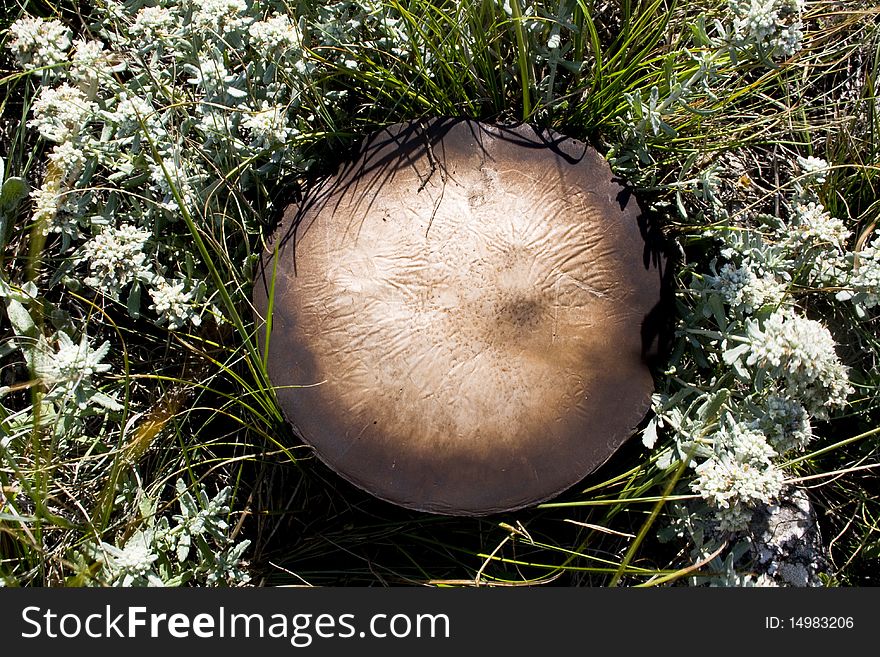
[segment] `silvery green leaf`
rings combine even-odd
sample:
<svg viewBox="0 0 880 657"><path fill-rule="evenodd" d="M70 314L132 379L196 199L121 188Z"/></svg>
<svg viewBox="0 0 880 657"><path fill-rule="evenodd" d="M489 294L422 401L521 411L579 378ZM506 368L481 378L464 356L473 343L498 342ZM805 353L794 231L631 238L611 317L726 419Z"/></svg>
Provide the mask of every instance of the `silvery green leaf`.
<svg viewBox="0 0 880 657"><path fill-rule="evenodd" d="M648 101L648 107L652 112L656 109L659 102L659 90L656 85L651 88Z"/></svg>
<svg viewBox="0 0 880 657"><path fill-rule="evenodd" d="M12 339L10 339L1 343L0 344L0 359L12 353L18 349L16 342Z"/></svg>
<svg viewBox="0 0 880 657"><path fill-rule="evenodd" d="M666 136L674 138L677 137L677 131L670 125L664 121L661 120L659 126L660 128Z"/></svg>
<svg viewBox="0 0 880 657"><path fill-rule="evenodd" d="M147 585L151 587L161 587L172 586L172 585L164 581L154 573L148 572L146 575L147 581Z"/></svg>
<svg viewBox="0 0 880 657"><path fill-rule="evenodd" d="M6 307L7 315L15 333L21 336L36 337L37 331L36 326L31 316L22 303L12 298L7 298Z"/></svg>
<svg viewBox="0 0 880 657"><path fill-rule="evenodd" d="M230 548L227 553L226 558L227 563L232 564L237 564L245 551L250 545L251 541L248 539L244 539L239 543Z"/></svg>
<svg viewBox="0 0 880 657"><path fill-rule="evenodd" d="M746 343L740 344L730 349L725 350L722 355L724 362L729 365L738 362L741 358L744 355L749 351L750 345Z"/></svg>
<svg viewBox="0 0 880 657"><path fill-rule="evenodd" d="M127 308L129 315L133 318L137 320L140 316L141 296L141 286L137 281L132 285L127 302Z"/></svg>
<svg viewBox="0 0 880 657"><path fill-rule="evenodd" d="M100 392L93 392L90 399L94 403L112 411L121 411L124 407L115 398Z"/></svg>
<svg viewBox="0 0 880 657"><path fill-rule="evenodd" d="M677 460L671 448L666 448L660 452L656 462L658 468L662 470L668 469L677 462Z"/></svg>
<svg viewBox="0 0 880 657"><path fill-rule="evenodd" d="M151 518L156 514L157 502L146 495L141 495L138 501L138 509L142 518L145 519Z"/></svg>
<svg viewBox="0 0 880 657"><path fill-rule="evenodd" d="M175 551L178 562L183 563L189 555L191 548L191 539L190 535L186 533L182 533L179 538L177 546Z"/></svg>
<svg viewBox="0 0 880 657"><path fill-rule="evenodd" d="M21 200L27 197L29 189L27 183L23 178L17 177L10 177L4 181L0 190L0 208L4 208L8 210L13 210Z"/></svg>
<svg viewBox="0 0 880 657"><path fill-rule="evenodd" d="M698 416L701 421L710 424L716 422L724 405L730 396L730 390L723 388L709 398L700 408L698 412Z"/></svg>
<svg viewBox="0 0 880 657"><path fill-rule="evenodd" d="M720 296L716 294L711 294L707 300L707 304L711 310L717 324L721 331L725 331L728 324L722 300Z"/></svg>
<svg viewBox="0 0 880 657"><path fill-rule="evenodd" d="M648 423L642 433L642 442L646 448L651 449L655 446L658 437L657 432L657 419L655 415Z"/></svg>
<svg viewBox="0 0 880 657"><path fill-rule="evenodd" d="M184 63L182 66L183 70L191 76L191 78L187 79L187 82L191 84L199 84L202 80L202 71L195 66L189 63Z"/></svg>

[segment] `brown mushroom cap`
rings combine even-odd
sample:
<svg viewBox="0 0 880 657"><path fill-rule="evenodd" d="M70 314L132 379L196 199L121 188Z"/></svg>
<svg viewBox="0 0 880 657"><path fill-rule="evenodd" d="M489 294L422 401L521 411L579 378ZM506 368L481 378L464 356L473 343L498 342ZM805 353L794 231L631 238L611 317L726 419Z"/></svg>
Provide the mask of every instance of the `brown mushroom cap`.
<svg viewBox="0 0 880 657"><path fill-rule="evenodd" d="M278 251L268 371L288 420L325 463L351 482L381 498L417 510L459 515L480 515L532 505L561 493L606 461L630 435L647 410L654 382L643 358L642 323L660 298L660 275L648 262L634 201L627 203L606 162L584 143L528 127L502 128L466 120L437 119L394 125L367 138L357 156L298 205L288 207L281 228L266 253L254 291L257 313L265 315L275 247Z"/></svg>

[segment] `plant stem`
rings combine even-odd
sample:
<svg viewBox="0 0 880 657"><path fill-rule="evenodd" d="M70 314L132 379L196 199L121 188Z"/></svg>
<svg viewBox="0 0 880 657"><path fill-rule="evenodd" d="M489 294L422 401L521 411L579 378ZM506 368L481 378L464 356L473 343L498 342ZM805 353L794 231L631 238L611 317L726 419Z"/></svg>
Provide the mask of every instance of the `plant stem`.
<svg viewBox="0 0 880 657"><path fill-rule="evenodd" d="M522 91L523 109L523 120L527 121L531 114L531 97L532 75L528 60L528 50L521 9L518 0L511 0L511 8L513 16L513 24L516 37L518 53L518 59Z"/></svg>

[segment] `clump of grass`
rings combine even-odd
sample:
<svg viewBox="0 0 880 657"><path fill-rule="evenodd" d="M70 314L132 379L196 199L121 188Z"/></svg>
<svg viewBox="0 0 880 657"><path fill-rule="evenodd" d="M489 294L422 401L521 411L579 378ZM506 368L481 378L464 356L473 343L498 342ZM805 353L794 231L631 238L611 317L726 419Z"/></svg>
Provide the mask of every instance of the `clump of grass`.
<svg viewBox="0 0 880 657"><path fill-rule="evenodd" d="M870 558L877 550L877 510L871 494L877 454L876 228L877 224L876 13L855 0L835 4L778 0L772 29L757 30L745 2L523 0L305 2L216 0L201 7L172 0L97 0L87 8L30 4L3 13L2 190L0 194L0 292L6 311L0 357L0 579L8 585L228 584L667 585L678 583L771 583L753 571L748 546L750 513L790 485L805 486L821 515L830 555L828 583L856 584L874 581ZM591 142L637 187L644 208L677 253L671 354L658 368L655 410L636 439L578 487L535 509L483 519L440 518L394 508L338 481L297 442L277 409L248 304L254 263L279 212L308 179L332 164L332 153L380 125L439 113L502 122L525 120Z"/></svg>

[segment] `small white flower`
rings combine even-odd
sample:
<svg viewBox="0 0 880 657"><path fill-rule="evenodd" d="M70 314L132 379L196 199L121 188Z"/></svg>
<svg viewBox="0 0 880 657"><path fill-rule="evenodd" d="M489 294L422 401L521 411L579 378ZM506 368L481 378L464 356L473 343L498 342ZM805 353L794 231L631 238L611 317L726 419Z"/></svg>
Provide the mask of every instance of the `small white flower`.
<svg viewBox="0 0 880 657"><path fill-rule="evenodd" d="M142 7L137 13L132 24L129 29L130 34L141 37L146 41L154 40L173 32L180 17L176 13L165 7L160 6Z"/></svg>
<svg viewBox="0 0 880 657"><path fill-rule="evenodd" d="M826 174L830 167L826 160L812 156L804 157L797 156L797 161L803 173L810 179L818 183L822 183L826 182Z"/></svg>
<svg viewBox="0 0 880 657"><path fill-rule="evenodd" d="M85 283L114 298L118 298L123 287L135 281L148 281L152 279L152 275L146 263L146 256L144 249L151 234L130 224L123 224L118 228L108 227L82 247L81 260L87 262L90 275L84 279Z"/></svg>
<svg viewBox="0 0 880 657"><path fill-rule="evenodd" d="M64 181L62 176L47 176L41 186L30 192L30 196L33 200L33 220L44 236L52 232L61 234L63 238L62 251L66 251L72 241L79 237L78 217L82 215L77 206L77 193L62 187Z"/></svg>
<svg viewBox="0 0 880 657"><path fill-rule="evenodd" d="M71 65L70 74L73 79L88 83L95 83L107 77L112 73L123 69L121 65L111 63L110 54L104 48L104 44L97 40L81 40L74 41L74 49L71 59Z"/></svg>
<svg viewBox="0 0 880 657"><path fill-rule="evenodd" d="M720 291L729 305L735 310L748 314L767 305L779 305L786 294L786 286L778 281L771 275L758 276L748 263L738 267L726 262L715 277L709 277L709 281L712 287Z"/></svg>
<svg viewBox="0 0 880 657"><path fill-rule="evenodd" d="M803 264L810 269L810 273L817 284L821 284L831 287L846 287L852 260L852 254L844 251L824 249L819 257L812 257Z"/></svg>
<svg viewBox="0 0 880 657"><path fill-rule="evenodd" d="M244 114L241 121L242 128L248 130L252 139L252 148L265 148L277 144L282 144L299 132L288 124L287 111L285 107L278 105L273 105L263 102L259 111Z"/></svg>
<svg viewBox="0 0 880 657"><path fill-rule="evenodd" d="M560 47L561 43L561 38L558 33L554 33L548 38L547 47L548 49L552 50Z"/></svg>
<svg viewBox="0 0 880 657"><path fill-rule="evenodd" d="M274 14L265 20L255 22L249 26L248 31L252 44L257 51L262 52L281 51L288 55L292 52L300 54L302 36L297 25L287 15Z"/></svg>
<svg viewBox="0 0 880 657"><path fill-rule="evenodd" d="M154 162L150 164L150 175L153 187L163 198L160 204L166 209L173 212L180 209L175 194L175 189L187 209L193 208L197 200L197 186L204 174L197 166L183 160L181 155L164 157L161 162Z"/></svg>
<svg viewBox="0 0 880 657"><path fill-rule="evenodd" d="M115 107L102 113L102 117L109 123L115 126L115 137L124 139L141 132L143 125L153 140L160 143L166 134L159 115L149 98L130 94L124 91L119 94Z"/></svg>
<svg viewBox="0 0 880 657"><path fill-rule="evenodd" d="M833 338L827 328L820 322L801 317L790 311L782 309L773 313L761 326L757 321L749 320L747 324L747 333L751 347L745 364L767 371L771 376L782 377L786 385L788 394L805 402L813 414L822 417L827 415L827 408L844 406L848 396L853 390L848 381L848 370L837 357Z"/></svg>
<svg viewBox="0 0 880 657"><path fill-rule="evenodd" d="M187 82L200 88L207 96L220 97L228 95L238 98L246 97L247 93L236 87L236 83L241 83L241 76L228 70L221 54L215 52L214 54L208 53L201 53L198 58L198 62L196 66L185 64L184 68L191 76Z"/></svg>
<svg viewBox="0 0 880 657"><path fill-rule="evenodd" d="M240 119L243 113L239 110L230 111L216 107L206 102L198 110L196 114L197 119L196 128L202 136L206 147L220 149L231 149L245 157L253 155L240 135L241 131Z"/></svg>
<svg viewBox="0 0 880 657"><path fill-rule="evenodd" d="M31 108L33 117L28 123L28 127L36 128L45 139L57 142L62 142L66 141L79 132L90 118L95 114L97 107L95 103L88 100L81 90L66 83L62 83L58 88L43 87Z"/></svg>
<svg viewBox="0 0 880 657"><path fill-rule="evenodd" d="M718 522L718 527L721 532L733 532L746 530L753 516L753 509L739 502L736 502L727 507L715 509L715 517Z"/></svg>
<svg viewBox="0 0 880 657"><path fill-rule="evenodd" d="M198 327L202 320L193 307L193 297L192 292L184 292L185 281L178 281L174 283L170 283L162 277L156 287L149 291L154 304L150 306L160 317L163 322L167 322L169 329L176 330L188 322Z"/></svg>
<svg viewBox="0 0 880 657"><path fill-rule="evenodd" d="M769 446L763 433L730 420L713 437L716 453L696 467L697 478L691 483L692 489L703 497L715 510L722 531L735 531L744 529L751 517L751 508L760 503L767 503L777 496L783 485L784 478L780 470L772 464L771 459L775 454L774 450Z"/></svg>
<svg viewBox="0 0 880 657"><path fill-rule="evenodd" d="M852 261L851 271L838 275L838 284L846 287L836 294L837 299L844 301L851 300L863 315L865 310L880 306L880 237L873 239L870 245L851 255Z"/></svg>
<svg viewBox="0 0 880 657"><path fill-rule="evenodd" d="M8 29L13 38L8 46L13 52L20 66L47 67L55 66L67 62L67 53L71 45L71 31L57 20L29 16L16 20Z"/></svg>
<svg viewBox="0 0 880 657"><path fill-rule="evenodd" d="M788 234L788 242L795 246L803 242L819 245L830 246L839 251L845 250L845 245L851 234L841 219L832 217L821 204L811 201L805 204L799 202L795 207L792 214L793 224Z"/></svg>
<svg viewBox="0 0 880 657"><path fill-rule="evenodd" d="M65 331L59 331L55 338L58 347L54 348L44 339L38 340L34 360L34 369L47 389L46 400L52 402L63 402L69 398L81 409L85 409L92 402L110 410L121 410L122 407L114 397L98 392L92 378L111 369L111 365L103 362L109 351L109 342L104 343L96 349L91 348L87 335L83 334L79 344L75 343Z"/></svg>
<svg viewBox="0 0 880 657"><path fill-rule="evenodd" d="M736 45L742 48L756 48L769 57L790 56L802 48L803 30L802 16L804 8L804 0L729 0L728 6L733 16L732 30Z"/></svg>
<svg viewBox="0 0 880 657"><path fill-rule="evenodd" d="M68 140L56 145L48 155L48 159L53 163L61 170L68 174L77 170L83 166L86 161L86 157L80 146L76 144L71 140Z"/></svg>
<svg viewBox="0 0 880 657"><path fill-rule="evenodd" d="M30 193L34 205L33 218L36 225L42 226L44 234L48 234L50 229L51 223L58 212L62 201L61 198L62 193L60 177L50 177L45 180L41 186Z"/></svg>
<svg viewBox="0 0 880 657"><path fill-rule="evenodd" d="M250 20L247 16L243 16L247 11L247 5L245 0L202 0L197 4L193 3L193 9L191 27L199 32L210 32L222 36L227 32L235 30L243 26Z"/></svg>
<svg viewBox="0 0 880 657"><path fill-rule="evenodd" d="M799 401L777 396L772 396L767 399L764 414L755 423L755 427L760 427L777 453L781 455L793 450L799 451L804 449L813 438L809 415L803 405Z"/></svg>
<svg viewBox="0 0 880 657"><path fill-rule="evenodd" d="M724 443L731 453L735 454L738 459L754 463L769 463L770 459L777 455L775 451L768 442L766 437L762 431L731 421L728 426L721 430L715 438L716 443Z"/></svg>
<svg viewBox="0 0 880 657"><path fill-rule="evenodd" d="M737 504L751 505L761 502L768 502L778 495L785 480L780 470L768 462L754 461L735 457L729 453L722 453L703 462L695 468L698 476L692 487L711 504L718 508L728 508Z"/></svg>
<svg viewBox="0 0 880 657"><path fill-rule="evenodd" d="M770 42L771 49L780 56L787 57L793 55L802 49L804 33L803 32L803 24L799 19L782 28L776 36Z"/></svg>
<svg viewBox="0 0 880 657"><path fill-rule="evenodd" d="M136 576L142 576L149 570L153 562L157 560L158 556L153 554L149 546L143 543L129 542L116 558L114 565L121 570Z"/></svg>
<svg viewBox="0 0 880 657"><path fill-rule="evenodd" d="M159 557L154 552L150 542L148 533L138 531L129 538L124 547L121 549L106 543L102 544L104 550L111 558L106 563L107 567L115 577L121 577L121 584L126 585L132 584L133 580L147 575L153 564Z"/></svg>

